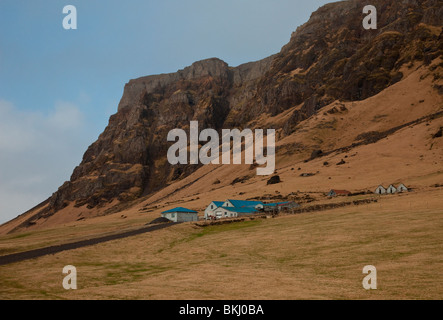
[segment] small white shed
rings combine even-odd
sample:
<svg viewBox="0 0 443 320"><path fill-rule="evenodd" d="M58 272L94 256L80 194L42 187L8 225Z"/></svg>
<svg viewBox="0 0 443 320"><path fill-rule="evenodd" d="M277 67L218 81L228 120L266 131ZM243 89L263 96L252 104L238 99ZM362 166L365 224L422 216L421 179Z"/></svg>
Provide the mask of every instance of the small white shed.
<svg viewBox="0 0 443 320"><path fill-rule="evenodd" d="M397 193L397 188L396 188L392 185L390 185L386 191L387 194L393 194Z"/></svg>
<svg viewBox="0 0 443 320"><path fill-rule="evenodd" d="M404 192L408 192L409 190L404 184L400 184L397 188L397 192L401 193Z"/></svg>
<svg viewBox="0 0 443 320"><path fill-rule="evenodd" d="M381 185L380 186L379 185L375 191L376 194L386 194L387 192L385 188Z"/></svg>
<svg viewBox="0 0 443 320"><path fill-rule="evenodd" d="M178 207L173 209L162 212L162 217L169 219L170 221L177 222L181 222L198 221L198 212L196 211L181 207Z"/></svg>

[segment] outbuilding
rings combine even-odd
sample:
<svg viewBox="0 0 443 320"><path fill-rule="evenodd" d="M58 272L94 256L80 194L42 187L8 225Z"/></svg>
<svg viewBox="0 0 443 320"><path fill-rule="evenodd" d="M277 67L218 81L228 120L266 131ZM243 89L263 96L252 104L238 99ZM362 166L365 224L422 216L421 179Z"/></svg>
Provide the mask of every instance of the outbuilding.
<svg viewBox="0 0 443 320"><path fill-rule="evenodd" d="M274 203L264 204L264 209L263 207L264 212L273 212L277 213L282 211L291 212L289 211L300 207L300 205L294 202L290 201L285 201L287 202L282 202Z"/></svg>
<svg viewBox="0 0 443 320"><path fill-rule="evenodd" d="M177 208L172 209L162 212L162 217L169 219L170 221L177 222L181 222L198 221L198 212L196 211L181 207L177 207Z"/></svg>
<svg viewBox="0 0 443 320"><path fill-rule="evenodd" d="M397 192L401 193L404 192L408 192L409 190L404 184L400 184L397 188Z"/></svg>
<svg viewBox="0 0 443 320"><path fill-rule="evenodd" d="M386 191L387 194L393 194L397 193L397 188L396 188L392 185L390 185Z"/></svg>
<svg viewBox="0 0 443 320"><path fill-rule="evenodd" d="M379 185L375 191L376 194L386 194L387 192L385 188L381 185L380 186Z"/></svg>

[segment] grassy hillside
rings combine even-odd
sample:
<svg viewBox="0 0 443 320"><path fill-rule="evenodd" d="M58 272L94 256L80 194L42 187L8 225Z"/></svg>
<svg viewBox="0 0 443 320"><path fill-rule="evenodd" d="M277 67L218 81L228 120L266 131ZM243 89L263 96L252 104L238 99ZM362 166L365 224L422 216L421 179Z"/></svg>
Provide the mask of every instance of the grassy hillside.
<svg viewBox="0 0 443 320"><path fill-rule="evenodd" d="M382 197L378 203L307 214L285 216L277 218L201 228L189 223L152 233L106 243L0 267L0 299L25 298L84 299L295 299L439 299L443 297L441 268L442 264L443 223L441 187L423 192ZM368 292L362 288L362 270L365 265L375 265L378 272L378 290ZM78 291L65 291L62 287L63 267L70 264L76 266L78 274Z"/></svg>
<svg viewBox="0 0 443 320"><path fill-rule="evenodd" d="M299 191L320 200L317 194L327 192L331 189L344 189L354 192L369 190L373 191L380 184L388 185L403 183L415 189L421 189L437 184L442 184L443 138L433 138L443 125L443 97L434 87L441 84L441 79L436 78L442 61L439 57L428 67L418 65L411 68L403 68L404 79L374 96L359 102L335 102L323 109L319 113L300 123L294 133L289 136L279 137L286 121L297 107L274 117L264 114L256 122L264 127L277 127L277 143L276 170L282 181L279 185L266 185L269 177L257 176L254 168L248 165L208 165L154 193L128 203L120 203L116 200L100 208L77 207L72 203L52 216L38 219L32 226L20 229L20 225L39 211L33 210L5 224L0 226L0 235L13 231L26 232L39 229L58 228L67 225L81 226L95 223L100 233L102 224L122 224L121 215L127 216L127 221L149 214L153 219L159 216L160 212L178 206L182 206L201 212L212 200L245 199L280 194L285 196ZM326 156L305 162L311 155L312 151L322 149ZM312 177L300 177L301 173L314 173ZM245 178L243 183L232 184L238 178ZM343 158L347 164L337 165Z"/></svg>

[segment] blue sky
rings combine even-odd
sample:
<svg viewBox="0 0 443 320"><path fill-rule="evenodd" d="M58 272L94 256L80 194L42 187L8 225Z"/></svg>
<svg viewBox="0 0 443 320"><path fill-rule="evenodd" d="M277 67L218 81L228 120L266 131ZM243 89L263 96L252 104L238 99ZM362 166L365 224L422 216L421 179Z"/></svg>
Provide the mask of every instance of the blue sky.
<svg viewBox="0 0 443 320"><path fill-rule="evenodd" d="M163 1L135 0L122 1L108 0L47 0L43 1L25 0L0 0L0 223L7 221L49 197L64 181L68 180L75 166L79 164L86 149L106 127L109 116L117 111L117 106L123 92L124 84L131 79L152 74L174 72L202 59L218 57L232 66L261 59L278 52L288 42L293 31L308 20L312 12L329 1L319 0L222 0L167 0ZM62 26L64 15L62 11L65 5L73 5L77 8L78 30L65 30Z"/></svg>

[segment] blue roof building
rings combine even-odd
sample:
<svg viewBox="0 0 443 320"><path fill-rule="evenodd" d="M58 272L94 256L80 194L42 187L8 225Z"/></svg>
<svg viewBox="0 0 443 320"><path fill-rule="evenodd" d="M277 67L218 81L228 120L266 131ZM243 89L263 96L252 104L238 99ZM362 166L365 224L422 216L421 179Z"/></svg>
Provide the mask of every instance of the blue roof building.
<svg viewBox="0 0 443 320"><path fill-rule="evenodd" d="M229 199L225 204L225 205L214 210L214 216L216 219L225 218L231 218L255 214L259 212L259 209L255 207L258 205L263 205L259 203L249 203L237 201L233 201L237 206L232 206L232 204ZM226 206L227 203L231 204L230 206ZM239 206L240 204L243 206Z"/></svg>
<svg viewBox="0 0 443 320"><path fill-rule="evenodd" d="M181 207L178 207L162 212L162 217L164 217L174 222L181 222L198 221L198 212L196 211Z"/></svg>
<svg viewBox="0 0 443 320"><path fill-rule="evenodd" d="M207 219L209 219L209 217L214 216L214 212L217 208L222 207L225 202L223 201L212 201L205 210L204 218Z"/></svg>
<svg viewBox="0 0 443 320"><path fill-rule="evenodd" d="M226 210L231 212L240 213L255 213L258 211L253 207L244 207L240 208L232 207L221 207L221 209Z"/></svg>
<svg viewBox="0 0 443 320"><path fill-rule="evenodd" d="M256 208L258 206L263 206L263 202L259 201L238 200L236 200L228 199L224 204L224 206L229 207L234 207L238 208L247 207L252 207Z"/></svg>
<svg viewBox="0 0 443 320"><path fill-rule="evenodd" d="M205 213L205 219L218 219L226 217L237 217L245 215L251 215L259 212L259 210L263 209L263 202L259 201L237 200L230 199L223 202L219 201L214 201L206 208Z"/></svg>
<svg viewBox="0 0 443 320"><path fill-rule="evenodd" d="M181 207L177 207L177 208L172 209L162 212L162 214L165 213L179 212L184 213L199 213L196 211Z"/></svg>

